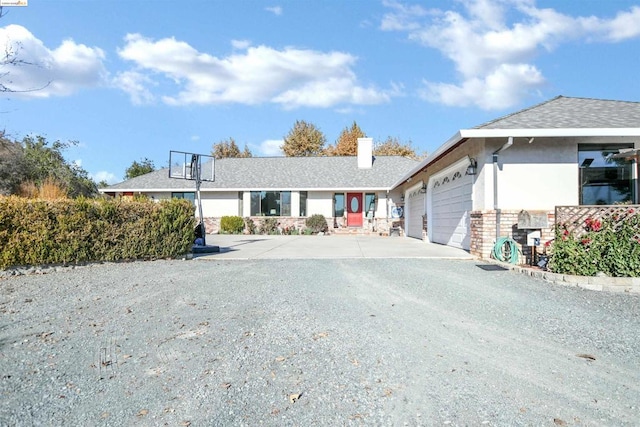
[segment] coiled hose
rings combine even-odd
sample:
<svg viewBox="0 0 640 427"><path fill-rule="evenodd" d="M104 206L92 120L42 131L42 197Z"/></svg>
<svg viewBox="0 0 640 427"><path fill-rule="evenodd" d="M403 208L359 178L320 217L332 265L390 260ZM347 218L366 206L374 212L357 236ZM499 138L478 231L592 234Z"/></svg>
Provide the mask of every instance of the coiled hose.
<svg viewBox="0 0 640 427"><path fill-rule="evenodd" d="M518 256L519 251L518 247L516 243L512 238L508 237L500 237L496 242L493 249L492 254L493 258L499 261L503 262L507 262L514 265L518 263L519 255Z"/></svg>

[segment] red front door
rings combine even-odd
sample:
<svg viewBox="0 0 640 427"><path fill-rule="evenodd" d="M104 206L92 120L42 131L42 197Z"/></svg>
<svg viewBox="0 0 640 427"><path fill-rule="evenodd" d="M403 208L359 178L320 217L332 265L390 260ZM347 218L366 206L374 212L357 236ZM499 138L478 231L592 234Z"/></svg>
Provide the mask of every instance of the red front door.
<svg viewBox="0 0 640 427"><path fill-rule="evenodd" d="M347 193L347 201L346 205L347 213L347 227L362 227L363 223L362 197L362 193Z"/></svg>

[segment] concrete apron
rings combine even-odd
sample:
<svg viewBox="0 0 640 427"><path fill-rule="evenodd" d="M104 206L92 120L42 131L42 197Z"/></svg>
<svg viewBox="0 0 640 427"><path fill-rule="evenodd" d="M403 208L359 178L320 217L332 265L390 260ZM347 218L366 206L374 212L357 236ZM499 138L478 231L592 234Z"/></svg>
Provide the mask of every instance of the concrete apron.
<svg viewBox="0 0 640 427"><path fill-rule="evenodd" d="M194 258L206 260L239 259L330 259L359 258L435 258L458 259L475 259L467 251L443 245L430 243L411 238L401 237L355 236L348 235L302 236L229 235L208 235L206 239L207 244L219 246L221 252L210 254L195 254Z"/></svg>

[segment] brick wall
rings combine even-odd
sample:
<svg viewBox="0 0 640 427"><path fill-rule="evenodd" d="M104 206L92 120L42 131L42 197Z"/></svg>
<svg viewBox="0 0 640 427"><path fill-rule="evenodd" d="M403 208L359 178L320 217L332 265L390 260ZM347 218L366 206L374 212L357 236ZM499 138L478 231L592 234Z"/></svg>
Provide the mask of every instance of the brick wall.
<svg viewBox="0 0 640 427"><path fill-rule="evenodd" d="M496 213L493 209L489 211L475 211L470 213L470 226L471 230L470 249L471 254L480 258L490 258L496 239ZM534 230L518 229L518 215L520 211L502 210L501 212L500 237L511 237L518 245L523 255L520 264L531 264L532 248L527 245L527 234ZM547 213L549 227L541 230L541 245L535 250L539 253L543 251L544 243L554 238L553 228L554 226L554 212L551 211Z"/></svg>

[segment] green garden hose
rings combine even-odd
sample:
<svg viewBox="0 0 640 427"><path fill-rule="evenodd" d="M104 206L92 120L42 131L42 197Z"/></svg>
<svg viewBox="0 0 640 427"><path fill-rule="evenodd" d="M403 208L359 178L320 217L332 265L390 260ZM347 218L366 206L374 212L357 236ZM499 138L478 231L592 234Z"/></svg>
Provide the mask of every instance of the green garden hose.
<svg viewBox="0 0 640 427"><path fill-rule="evenodd" d="M492 252L492 257L502 262L507 262L514 265L518 263L518 254L519 250L517 244L512 238L508 237L502 237L497 240Z"/></svg>

